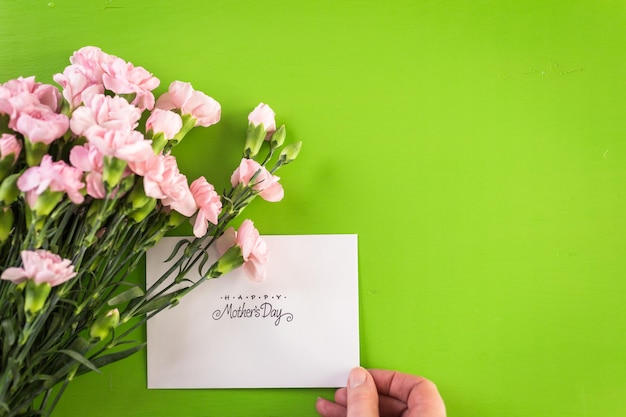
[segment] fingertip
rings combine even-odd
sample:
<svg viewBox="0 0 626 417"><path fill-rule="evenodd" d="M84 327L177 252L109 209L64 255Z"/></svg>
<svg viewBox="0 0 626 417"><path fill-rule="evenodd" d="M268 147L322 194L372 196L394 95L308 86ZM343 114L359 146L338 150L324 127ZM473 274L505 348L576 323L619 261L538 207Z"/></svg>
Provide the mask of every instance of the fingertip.
<svg viewBox="0 0 626 417"><path fill-rule="evenodd" d="M366 382L369 373L365 369L361 367L354 367L350 372L348 379L348 386L351 388L355 388L361 385Z"/></svg>
<svg viewBox="0 0 626 417"><path fill-rule="evenodd" d="M338 404L342 405L345 407L347 404L347 387L337 389L334 396L334 401Z"/></svg>
<svg viewBox="0 0 626 417"><path fill-rule="evenodd" d="M348 378L347 397L347 417L378 417L378 393L372 376L363 367L356 367L351 370Z"/></svg>
<svg viewBox="0 0 626 417"><path fill-rule="evenodd" d="M319 414L324 415L323 413L325 412L326 408L326 403L330 401L318 396L316 400L315 405L316 409Z"/></svg>
<svg viewBox="0 0 626 417"><path fill-rule="evenodd" d="M322 397L317 397L315 405L317 412L323 417L346 417L346 409L345 407L331 401Z"/></svg>

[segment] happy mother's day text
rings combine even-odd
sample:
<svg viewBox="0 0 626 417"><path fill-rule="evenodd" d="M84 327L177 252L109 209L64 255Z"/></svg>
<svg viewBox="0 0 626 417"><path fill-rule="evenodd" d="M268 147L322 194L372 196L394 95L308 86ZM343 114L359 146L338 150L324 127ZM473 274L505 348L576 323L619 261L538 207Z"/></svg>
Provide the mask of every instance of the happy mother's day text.
<svg viewBox="0 0 626 417"><path fill-rule="evenodd" d="M292 313L277 307L276 302L286 299L286 296L280 295L263 295L259 296L255 295L241 296L243 295L233 296L228 295L219 297L227 302L223 308L217 309L213 312L212 316L214 320L219 320L224 317L232 319L247 318L267 318L274 319L274 325L277 326L284 322L291 322L294 317ZM252 301L252 304L246 304L245 300Z"/></svg>

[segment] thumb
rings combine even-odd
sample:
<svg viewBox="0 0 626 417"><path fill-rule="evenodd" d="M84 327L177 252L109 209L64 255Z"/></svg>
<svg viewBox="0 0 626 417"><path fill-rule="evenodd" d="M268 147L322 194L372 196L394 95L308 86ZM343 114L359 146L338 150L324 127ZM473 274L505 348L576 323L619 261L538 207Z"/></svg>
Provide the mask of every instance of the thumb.
<svg viewBox="0 0 626 417"><path fill-rule="evenodd" d="M378 404L378 395L376 386L372 377L364 368L358 367L352 369L349 375L347 386L347 417L379 417Z"/></svg>

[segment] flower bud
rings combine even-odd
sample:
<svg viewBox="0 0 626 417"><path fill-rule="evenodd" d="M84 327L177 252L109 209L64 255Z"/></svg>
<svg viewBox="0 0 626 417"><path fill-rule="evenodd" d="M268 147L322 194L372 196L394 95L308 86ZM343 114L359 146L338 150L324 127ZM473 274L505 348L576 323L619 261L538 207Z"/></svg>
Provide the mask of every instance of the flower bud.
<svg viewBox="0 0 626 417"><path fill-rule="evenodd" d="M4 243L8 239L13 228L14 222L14 214L10 206L4 208L0 208L0 243Z"/></svg>
<svg viewBox="0 0 626 417"><path fill-rule="evenodd" d="M127 196L127 201L130 206L128 210L129 215L135 222L139 223L149 215L156 206L157 200L146 195L144 190L143 181L138 180Z"/></svg>
<svg viewBox="0 0 626 417"><path fill-rule="evenodd" d="M286 135L286 130L285 125L281 125L272 135L270 140L271 146L274 150L275 149L283 145Z"/></svg>
<svg viewBox="0 0 626 417"><path fill-rule="evenodd" d="M15 202L20 193L20 191L17 186L17 182L21 174L17 173L9 176L0 182L0 202L6 206L8 206Z"/></svg>
<svg viewBox="0 0 626 417"><path fill-rule="evenodd" d="M182 126L178 133L171 139L169 140L169 144L173 146L181 142L187 134L195 127L197 120L190 114L183 114L181 117L182 122Z"/></svg>
<svg viewBox="0 0 626 417"><path fill-rule="evenodd" d="M173 228L177 227L184 223L189 218L180 213L174 210L172 210L168 215L168 217L166 223L166 227L170 229Z"/></svg>
<svg viewBox="0 0 626 417"><path fill-rule="evenodd" d="M128 213L128 215L135 223L139 223L149 216L155 208L157 203L156 199L151 199L143 206Z"/></svg>
<svg viewBox="0 0 626 417"><path fill-rule="evenodd" d="M292 143L284 147L279 156L279 161L281 161L284 165L289 163L296 159L301 149L302 143L301 141L294 143Z"/></svg>
<svg viewBox="0 0 626 417"><path fill-rule="evenodd" d="M103 179L107 192L109 192L115 188L120 182L127 166L127 162L123 160L114 157L108 156L104 156L103 160L104 164L103 171Z"/></svg>
<svg viewBox="0 0 626 417"><path fill-rule="evenodd" d="M31 167L36 166L40 164L43 158L43 156L47 154L49 147L50 146L43 142L32 142L26 139L25 143L26 155L26 160L27 164Z"/></svg>
<svg viewBox="0 0 626 417"><path fill-rule="evenodd" d="M22 146L14 134L2 134L0 137L0 181L10 174L14 165L17 161L22 149Z"/></svg>
<svg viewBox="0 0 626 417"><path fill-rule="evenodd" d="M267 133L262 123L255 126L251 121L248 126L246 141L244 147L244 156L247 158L252 158L258 154L263 143L265 139Z"/></svg>
<svg viewBox="0 0 626 417"><path fill-rule="evenodd" d="M209 269L205 276L207 279L220 277L220 276L238 268L244 264L244 260L241 248L237 245L234 245L223 254Z"/></svg>
<svg viewBox="0 0 626 417"><path fill-rule="evenodd" d="M62 192L52 191L48 189L41 194L37 197L35 202L31 207L32 211L36 213L37 217L42 218L49 215L52 211L59 203L62 199L64 195Z"/></svg>
<svg viewBox="0 0 626 417"><path fill-rule="evenodd" d="M94 322L90 328L89 334L91 339L100 341L108 337L111 332L114 328L118 326L120 319L119 311L117 308L108 311L105 315L100 317Z"/></svg>
<svg viewBox="0 0 626 417"><path fill-rule="evenodd" d="M33 280L28 280L26 284L25 302L24 307L25 312L31 316L31 317L40 311L44 306L48 296L51 291L51 286L49 283L45 282L38 284Z"/></svg>

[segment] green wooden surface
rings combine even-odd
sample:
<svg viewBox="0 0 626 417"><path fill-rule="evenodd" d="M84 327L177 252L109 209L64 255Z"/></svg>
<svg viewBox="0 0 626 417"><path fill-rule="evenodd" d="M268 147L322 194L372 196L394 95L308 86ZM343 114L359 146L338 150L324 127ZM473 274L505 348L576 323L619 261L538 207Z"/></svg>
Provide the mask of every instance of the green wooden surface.
<svg viewBox="0 0 626 417"><path fill-rule="evenodd" d="M264 234L359 233L362 365L391 368L424 375L436 381L446 400L450 416L485 417L626 416L626 262L624 243L626 222L626 9L624 2L603 0L531 1L462 0L316 1L241 1L1 0L0 5L0 80L35 74L44 83L67 65L70 53L84 45L94 45L150 70L162 80L161 91L174 79L186 80L223 103L223 119L220 125L196 133L176 151L189 178L205 173L218 185L227 181L242 145L247 113L261 100L272 105L292 139L305 141L300 160L281 171L287 196L279 205L258 202L246 212ZM332 389L147 391L145 353L93 375L81 377L70 386L55 416L313 416L316 396L332 396Z"/></svg>

